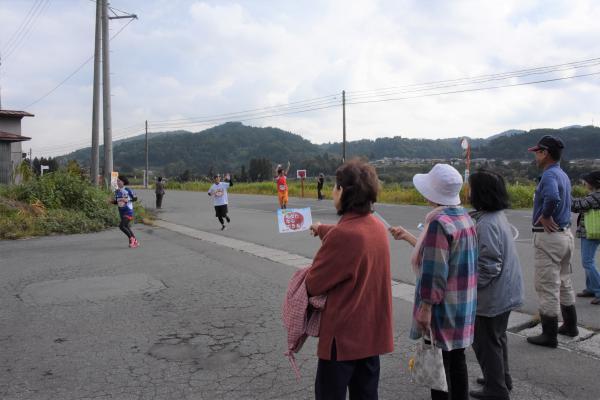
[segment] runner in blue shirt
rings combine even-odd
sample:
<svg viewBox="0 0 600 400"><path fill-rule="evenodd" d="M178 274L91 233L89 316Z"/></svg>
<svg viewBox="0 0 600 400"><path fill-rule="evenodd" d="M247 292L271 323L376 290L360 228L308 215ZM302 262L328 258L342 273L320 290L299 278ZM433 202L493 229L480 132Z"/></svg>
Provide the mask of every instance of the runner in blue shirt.
<svg viewBox="0 0 600 400"><path fill-rule="evenodd" d="M133 202L138 200L135 194L131 189L126 187L129 183L127 177L121 175L118 177L117 184L118 188L114 191L114 198L111 203L117 204L121 221L119 225L120 230L129 238L129 247L134 248L138 247L139 243L130 227L130 223L134 218L134 211Z"/></svg>
<svg viewBox="0 0 600 400"><path fill-rule="evenodd" d="M220 175L215 175L213 184L208 191L208 195L212 197L215 210L216 216L221 224L222 225L221 230L225 230L224 218L229 224L230 220L228 213L228 196L227 191L229 187L233 186L233 182L229 173L225 177L225 181L221 182L221 178Z"/></svg>

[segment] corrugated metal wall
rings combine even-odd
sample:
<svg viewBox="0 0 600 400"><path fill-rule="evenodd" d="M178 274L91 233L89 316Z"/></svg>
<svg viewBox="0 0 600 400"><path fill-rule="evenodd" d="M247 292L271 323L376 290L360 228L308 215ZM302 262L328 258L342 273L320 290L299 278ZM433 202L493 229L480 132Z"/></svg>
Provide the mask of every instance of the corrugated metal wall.
<svg viewBox="0 0 600 400"><path fill-rule="evenodd" d="M12 168L11 157L11 142L0 142L0 184L6 184L11 183Z"/></svg>

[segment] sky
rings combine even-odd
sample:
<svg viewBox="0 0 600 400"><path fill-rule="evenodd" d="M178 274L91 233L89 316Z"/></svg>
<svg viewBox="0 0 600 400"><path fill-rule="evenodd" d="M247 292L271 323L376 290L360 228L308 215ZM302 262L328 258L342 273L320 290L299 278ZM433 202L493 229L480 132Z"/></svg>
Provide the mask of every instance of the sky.
<svg viewBox="0 0 600 400"><path fill-rule="evenodd" d="M600 32L600 8L594 0L548 1L516 0L495 1L377 0L250 0L246 1L138 0L110 0L111 8L138 15L138 20L111 20L111 51L112 131L115 139L142 133L147 119L150 131L190 130L196 132L232 119L254 126L273 126L296 133L315 143L342 141L341 91L347 91L346 126L348 140L398 136L413 138L486 137L511 129L556 128L600 123L600 73ZM29 111L36 117L23 119L23 135L34 138L22 146L36 155L53 156L91 145L93 62L83 63L94 55L95 2L91 0L0 0L0 79L2 108ZM551 73L482 81L476 84L456 86L457 80L599 58L581 68L563 67ZM520 84L533 81L566 78L576 75L590 76L535 84L453 93L461 90ZM420 84L447 81L424 90Z"/></svg>

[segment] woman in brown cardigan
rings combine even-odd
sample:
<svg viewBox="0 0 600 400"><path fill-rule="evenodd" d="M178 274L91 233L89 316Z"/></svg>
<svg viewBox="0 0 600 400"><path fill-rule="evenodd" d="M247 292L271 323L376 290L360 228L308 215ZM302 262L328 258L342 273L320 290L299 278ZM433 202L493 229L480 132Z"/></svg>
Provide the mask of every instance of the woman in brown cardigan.
<svg viewBox="0 0 600 400"><path fill-rule="evenodd" d="M390 251L387 231L384 225L372 215L372 206L376 201L379 188L378 178L373 167L360 161L351 161L339 167L336 173L336 182L332 194L334 204L341 218L337 224L327 225L316 223L311 226L311 232L322 240L322 245L315 257L306 278L306 287L310 296L327 294L327 301L321 317L318 350L317 354L319 358L315 386L316 399L345 400L348 388L352 399L378 399L379 367L379 355L393 351L393 334L390 262Z"/></svg>

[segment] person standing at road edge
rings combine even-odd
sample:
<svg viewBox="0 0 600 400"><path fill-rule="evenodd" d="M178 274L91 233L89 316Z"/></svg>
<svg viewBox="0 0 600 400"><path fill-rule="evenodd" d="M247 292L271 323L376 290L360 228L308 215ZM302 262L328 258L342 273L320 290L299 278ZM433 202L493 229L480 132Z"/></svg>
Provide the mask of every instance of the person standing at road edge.
<svg viewBox="0 0 600 400"><path fill-rule="evenodd" d="M155 184L156 207L156 209L161 209L162 207L162 201L165 193L164 184L162 176L159 176L156 183Z"/></svg>
<svg viewBox="0 0 600 400"><path fill-rule="evenodd" d="M592 297L591 304L596 305L600 305L600 274L596 266L595 261L596 252L600 244L600 240L588 238L588 230L585 223L587 213L592 210L600 210L600 171L593 171L581 177L590 193L582 198L572 198L571 211L579 214L577 221L577 225L576 236L580 238L581 242L581 257L582 263L586 276L586 287L582 292L577 293L577 297L585 298Z"/></svg>
<svg viewBox="0 0 600 400"><path fill-rule="evenodd" d="M534 280L539 302L539 308L542 330L540 335L526 338L529 343L541 346L556 348L558 344L557 333L563 333L573 337L578 335L575 295L572 284L572 256L574 249L574 238L570 229L571 213L571 182L559 164L564 146L561 140L547 134L541 138L536 145L527 150L533 152L537 166L544 171L534 193L534 202L532 223L533 241L535 255L534 260L535 275ZM561 312L564 322L559 330L558 326L558 316Z"/></svg>

